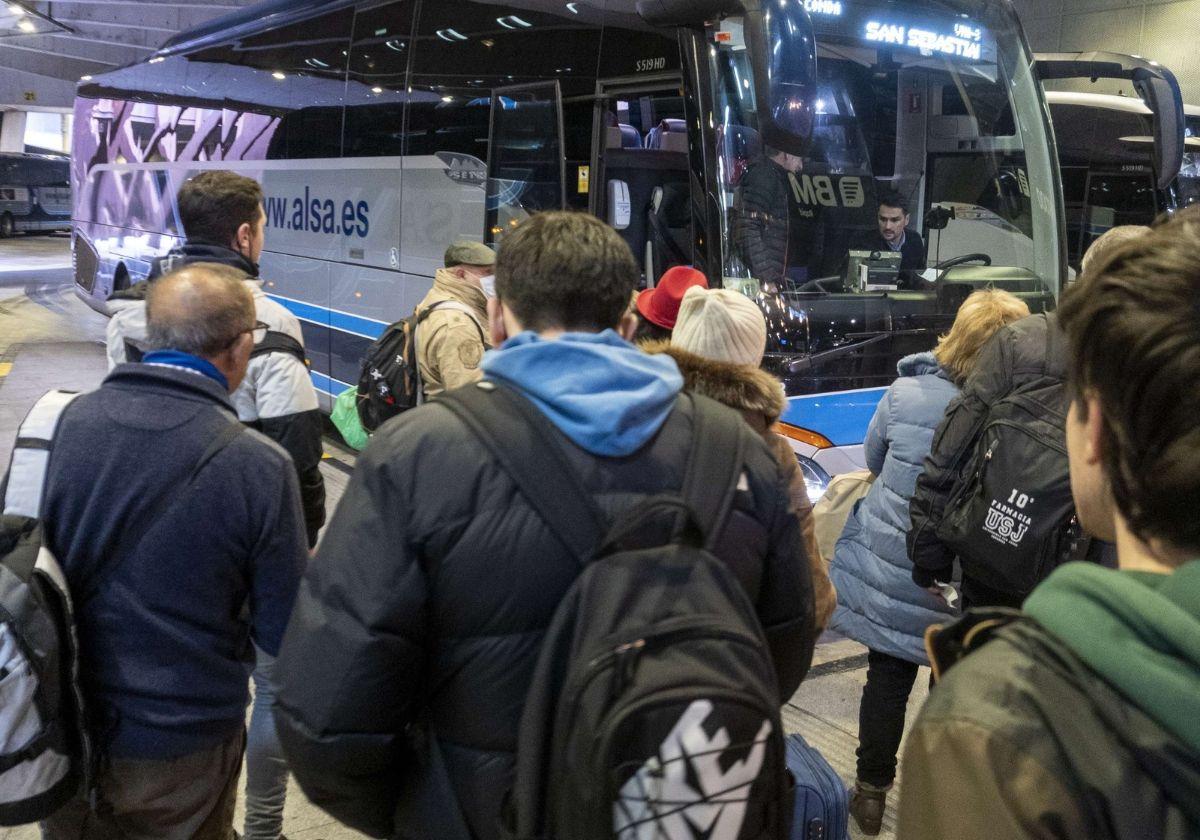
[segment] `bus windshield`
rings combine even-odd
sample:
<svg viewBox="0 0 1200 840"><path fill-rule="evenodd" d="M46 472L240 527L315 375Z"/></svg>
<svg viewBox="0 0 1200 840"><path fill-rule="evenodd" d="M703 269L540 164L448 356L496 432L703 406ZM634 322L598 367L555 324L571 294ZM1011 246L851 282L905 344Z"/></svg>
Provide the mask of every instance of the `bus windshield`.
<svg viewBox="0 0 1200 840"><path fill-rule="evenodd" d="M863 317L842 319L821 337L787 334L791 352L821 352L882 329L931 328L927 315L953 316L954 307L939 299L948 280L994 285L1054 302L1062 270L1056 175L1040 90L1030 71L1028 53L1007 3L984 1L884 3L849 0L807 0L818 41L814 136L804 157L788 154L762 144L756 127L754 82L740 18L730 18L709 30L710 75L718 134L724 285L780 296L783 314L793 320L815 319L823 298L888 295L874 307L859 302L850 309Z"/></svg>

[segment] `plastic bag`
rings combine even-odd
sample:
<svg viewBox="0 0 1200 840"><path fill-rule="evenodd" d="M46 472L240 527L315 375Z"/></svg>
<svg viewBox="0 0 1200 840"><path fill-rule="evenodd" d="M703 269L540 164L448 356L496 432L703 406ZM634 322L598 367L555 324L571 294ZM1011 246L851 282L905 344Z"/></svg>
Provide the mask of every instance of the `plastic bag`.
<svg viewBox="0 0 1200 840"><path fill-rule="evenodd" d="M340 433L347 444L356 450L361 450L367 445L370 436L362 426L357 409L357 388L352 387L347 389L337 396L331 416L331 420Z"/></svg>

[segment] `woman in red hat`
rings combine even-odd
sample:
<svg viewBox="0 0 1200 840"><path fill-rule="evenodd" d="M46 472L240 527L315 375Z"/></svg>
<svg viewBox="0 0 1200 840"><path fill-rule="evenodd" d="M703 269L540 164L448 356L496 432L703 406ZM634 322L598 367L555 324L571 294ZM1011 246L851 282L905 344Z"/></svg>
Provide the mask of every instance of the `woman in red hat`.
<svg viewBox="0 0 1200 840"><path fill-rule="evenodd" d="M638 317L638 326L634 336L634 343L657 340L670 340L684 295L690 287L708 288L707 279L703 273L689 266L675 266L665 272L654 288L645 290L637 295L636 306Z"/></svg>

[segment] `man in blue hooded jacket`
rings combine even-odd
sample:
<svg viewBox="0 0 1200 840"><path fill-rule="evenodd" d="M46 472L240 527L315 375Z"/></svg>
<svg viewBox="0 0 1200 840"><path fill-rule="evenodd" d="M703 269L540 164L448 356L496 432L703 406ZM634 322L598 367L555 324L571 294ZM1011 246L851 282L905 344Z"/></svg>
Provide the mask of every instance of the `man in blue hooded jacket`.
<svg viewBox="0 0 1200 840"><path fill-rule="evenodd" d="M364 453L302 587L277 667L281 682L277 710L281 738L293 770L311 800L345 823L374 836L498 839L502 796L512 783L518 727L542 638L580 566L466 425L445 406L433 402L385 423ZM632 254L616 232L587 214L546 213L529 220L505 238L496 263L497 298L488 305L494 347L481 364L486 378L520 391L561 431L560 446L605 515L614 517L650 495L680 490L695 421L690 402L677 400L683 381L673 359L644 354L627 341L635 325L626 310L639 273ZM742 483L714 550L745 587L764 628L783 698L794 693L812 657L812 591L797 519L789 512L787 481L761 437L738 421L745 437ZM440 747L441 763L426 764L409 742L413 729L430 732Z"/></svg>

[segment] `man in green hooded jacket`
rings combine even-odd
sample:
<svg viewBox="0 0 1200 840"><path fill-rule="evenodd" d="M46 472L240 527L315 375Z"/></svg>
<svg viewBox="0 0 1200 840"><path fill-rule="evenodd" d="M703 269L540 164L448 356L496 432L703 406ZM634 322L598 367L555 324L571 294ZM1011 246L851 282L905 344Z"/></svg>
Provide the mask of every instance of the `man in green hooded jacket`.
<svg viewBox="0 0 1200 840"><path fill-rule="evenodd" d="M1071 404L1066 426L1072 490L1081 524L1095 537L1116 542L1119 570L1072 562L1056 571L1029 596L1022 611L977 610L926 638L936 673L941 677L908 738L903 763L898 835L902 840L1030 838L1137 839L1200 838L1200 475L1200 221L1177 220L1116 249L1065 294L1057 315L1068 337Z"/></svg>

